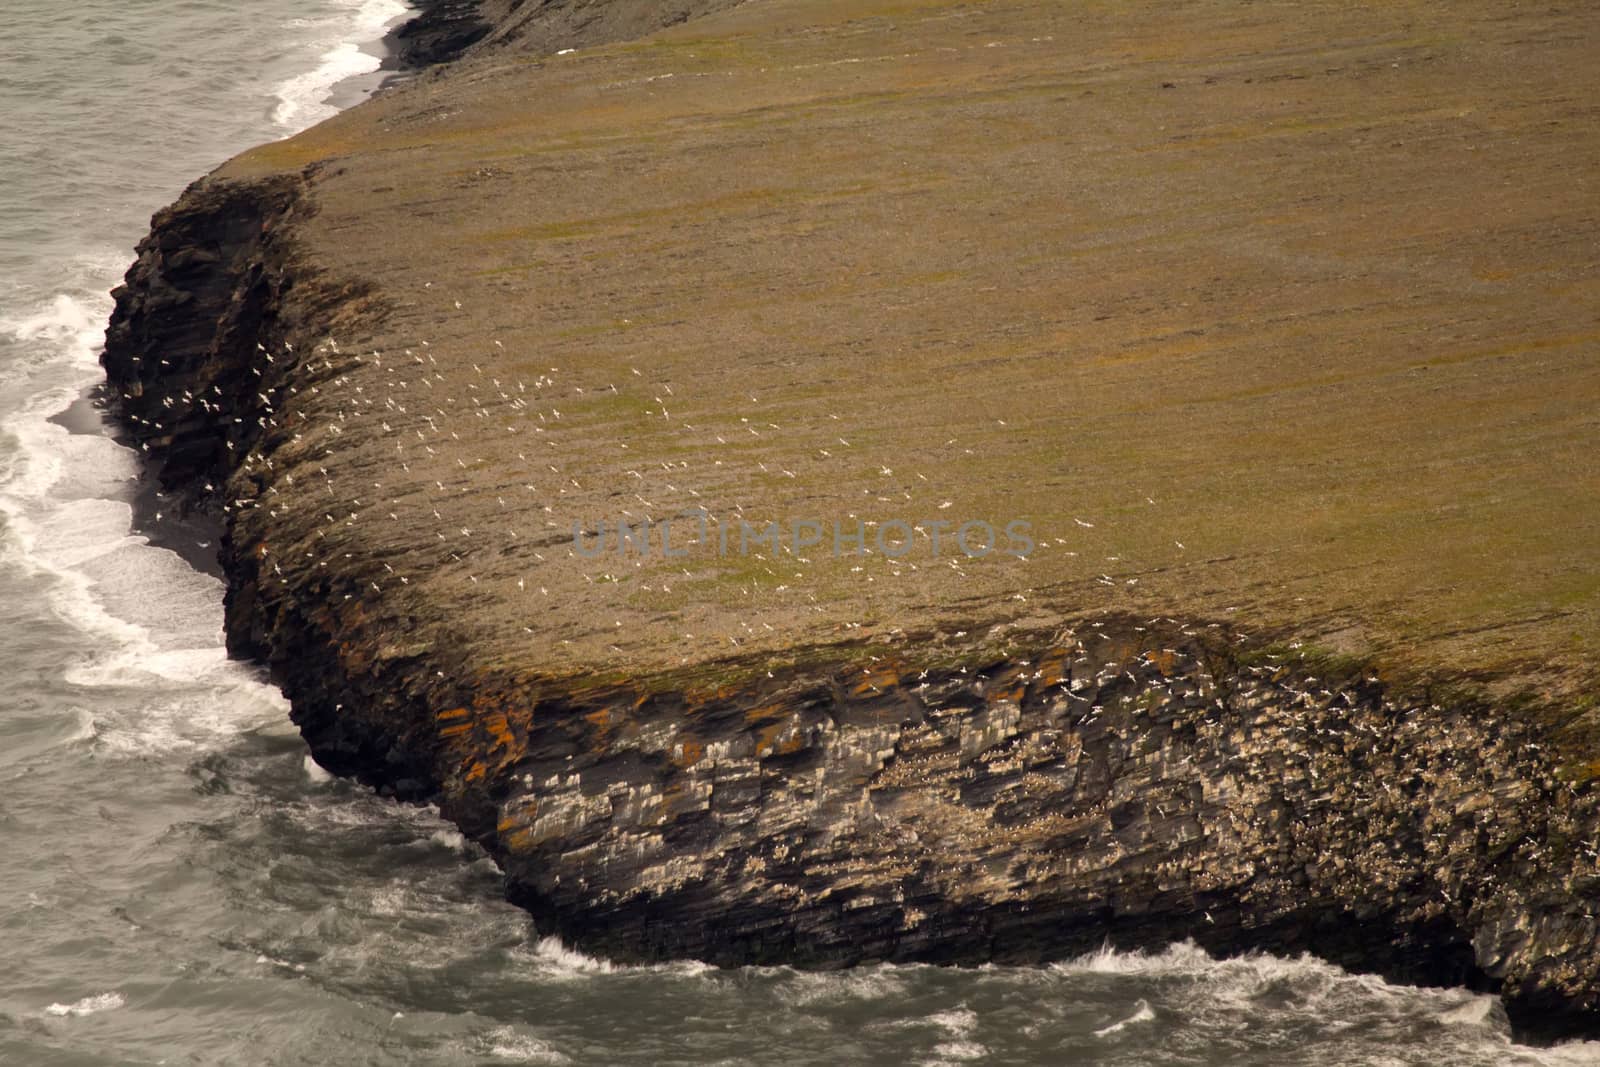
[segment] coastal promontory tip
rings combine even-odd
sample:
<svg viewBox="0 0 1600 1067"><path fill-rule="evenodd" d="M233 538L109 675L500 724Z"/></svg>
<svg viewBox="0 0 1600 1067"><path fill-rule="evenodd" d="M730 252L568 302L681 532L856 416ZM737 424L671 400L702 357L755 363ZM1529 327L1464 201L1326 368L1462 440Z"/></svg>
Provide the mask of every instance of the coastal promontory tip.
<svg viewBox="0 0 1600 1067"><path fill-rule="evenodd" d="M121 417L164 481L223 518L229 648L269 666L319 762L405 799L432 800L506 869L509 893L547 928L613 957L831 966L869 960L1030 962L1189 938L1217 953L1308 950L1360 971L1498 990L1524 1033L1591 1029L1600 998L1599 933L1585 903L1600 877L1592 751L1596 692L1593 415L1600 391L1590 270L1596 221L1580 175L1600 161L1580 90L1598 80L1588 13L1463 3L1447 11L1250 5L772 2L441 6L435 47L464 57L305 132L235 158L158 216L119 297L104 362Z"/></svg>

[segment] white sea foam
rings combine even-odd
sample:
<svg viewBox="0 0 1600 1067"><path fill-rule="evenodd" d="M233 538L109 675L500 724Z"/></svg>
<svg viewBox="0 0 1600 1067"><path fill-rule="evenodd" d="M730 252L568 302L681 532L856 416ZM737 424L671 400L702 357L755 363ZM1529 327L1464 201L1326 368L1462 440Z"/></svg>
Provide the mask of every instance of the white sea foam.
<svg viewBox="0 0 1600 1067"><path fill-rule="evenodd" d="M573 977L601 974L611 974L617 970L617 965L605 960L590 956L567 946L559 938L551 936L540 940L535 948L534 958L556 976Z"/></svg>
<svg viewBox="0 0 1600 1067"><path fill-rule="evenodd" d="M979 1022L977 1014L963 1004L953 1009L929 1015L924 1021L937 1027L944 1032L944 1038L933 1049L931 1058L921 1062L929 1066L970 1062L985 1058L990 1050L984 1045L971 1038Z"/></svg>
<svg viewBox="0 0 1600 1067"><path fill-rule="evenodd" d="M1381 998L1415 991L1410 987L1391 985L1378 978L1366 975L1352 975L1336 966L1306 954L1291 958L1254 953L1216 960L1190 940L1170 945L1159 953L1123 952L1105 948L1073 960L1052 965L1051 970L1058 974L1131 975L1144 977L1190 979L1204 984L1205 995L1220 1002L1246 1003L1260 991L1286 984L1295 986L1310 1006L1330 994Z"/></svg>
<svg viewBox="0 0 1600 1067"><path fill-rule="evenodd" d="M399 916L405 914L410 910L409 904L411 893L411 887L403 881L397 881L385 887L373 890L370 900L370 910L372 914L380 916Z"/></svg>
<svg viewBox="0 0 1600 1067"><path fill-rule="evenodd" d="M32 346L46 345L55 352L67 355L73 363L93 367L95 355L104 326L105 314L109 309L109 300L89 298L62 293L56 295L46 306L17 317L0 317L0 335L5 335L22 344Z"/></svg>
<svg viewBox="0 0 1600 1067"><path fill-rule="evenodd" d="M1460 989L1424 988L1393 984L1375 976L1354 974L1309 955L1287 958L1254 953L1217 961L1189 941L1153 953L1103 950L1051 967L1047 973L1068 981L1097 976L1156 981L1170 991L1157 1002L1182 1004L1183 1025L1198 1028L1198 1033L1230 1032L1238 1027L1272 1025L1307 1026L1331 1035L1349 1026L1409 1029L1417 1019L1431 1016L1455 1035L1443 1041L1440 1054L1457 1056L1453 1062L1502 1065L1600 1064L1600 1044L1578 1043L1537 1050L1513 1044L1505 1011L1497 998ZM1158 1016L1148 1000L1141 999L1132 1015L1095 1032L1105 1038Z"/></svg>
<svg viewBox="0 0 1600 1067"><path fill-rule="evenodd" d="M94 739L108 749L143 752L206 741L235 732L241 724L282 713L281 697L258 681L253 671L227 659L220 635L222 588L218 580L193 570L179 556L130 533L129 483L139 475L136 455L103 435L74 433L51 421L99 377L95 360L107 301L61 294L26 315L0 323L7 343L32 370L23 387L32 393L0 422L10 460L0 472L0 507L6 533L0 556L23 572L49 579L48 603L54 615L84 635L80 653L63 667L65 681L89 689L124 688L142 691L126 702L123 720L92 724ZM81 728L65 741L85 739Z"/></svg>
<svg viewBox="0 0 1600 1067"><path fill-rule="evenodd" d="M952 1010L933 1014L926 1020L953 1035L961 1036L968 1034L976 1027L978 1020L977 1014L962 1005Z"/></svg>
<svg viewBox="0 0 1600 1067"><path fill-rule="evenodd" d="M299 973L306 970L305 965L301 963L295 963L265 954L260 954L255 959L256 963L270 966Z"/></svg>
<svg viewBox="0 0 1600 1067"><path fill-rule="evenodd" d="M818 1005L851 1000L874 1000L899 997L906 994L910 969L893 966L874 966L869 968L832 972L796 972L793 976L792 1002L799 1005Z"/></svg>
<svg viewBox="0 0 1600 1067"><path fill-rule="evenodd" d="M1131 1025L1155 1020L1156 1016L1147 1000L1141 999L1136 1003L1134 1012L1126 1018L1095 1031L1095 1036L1103 1038L1122 1031Z"/></svg>
<svg viewBox="0 0 1600 1067"><path fill-rule="evenodd" d="M92 714L85 708L78 707L71 709L73 727L61 737L61 744L70 745L93 740L97 737L97 730Z"/></svg>
<svg viewBox="0 0 1600 1067"><path fill-rule="evenodd" d="M1156 975L1200 973L1214 966L1215 961L1202 949L1190 941L1170 945L1160 953L1127 952L1105 947L1070 961L1054 964L1050 969L1059 973L1079 973Z"/></svg>
<svg viewBox="0 0 1600 1067"><path fill-rule="evenodd" d="M437 830L429 835L429 840L450 851L468 851L473 847L463 834L455 830L446 828Z"/></svg>
<svg viewBox="0 0 1600 1067"><path fill-rule="evenodd" d="M52 1003L43 1010L46 1015L58 1017L83 1017L103 1011L116 1009L125 1005L125 997L119 992L108 992L85 997L71 1004Z"/></svg>
<svg viewBox="0 0 1600 1067"><path fill-rule="evenodd" d="M1517 1063L1537 1064L1541 1067L1597 1067L1600 1063L1600 1041L1572 1041L1556 1045L1550 1048L1518 1050L1527 1057L1513 1061Z"/></svg>
<svg viewBox="0 0 1600 1067"><path fill-rule="evenodd" d="M329 93L338 82L379 70L380 59L354 42L379 38L386 28L408 12L409 8L398 0L361 0L353 5L349 16L326 20L323 24L335 27L337 40L321 57L317 67L287 80L277 87L274 94L278 102L272 112L272 121L291 133L336 114L338 109L328 102Z"/></svg>
<svg viewBox="0 0 1600 1067"><path fill-rule="evenodd" d="M509 1026L502 1026L490 1031L482 1040L482 1045L486 1053L493 1058L532 1064L564 1064L570 1062L568 1057L546 1042L526 1034L521 1034Z"/></svg>
<svg viewBox="0 0 1600 1067"><path fill-rule="evenodd" d="M620 964L586 954L567 945L559 937L547 936L539 940L531 950L513 949L511 955L527 962L544 977L558 979L578 979L619 974L641 974L650 973L680 977L695 977L715 973L718 969L709 964L695 961L681 961L638 965Z"/></svg>
<svg viewBox="0 0 1600 1067"><path fill-rule="evenodd" d="M342 43L323 55L321 65L316 69L291 79L280 86L276 93L278 102L272 113L273 122L295 131L335 114L337 109L327 103L328 93L334 85L345 79L377 71L381 60L352 43Z"/></svg>
<svg viewBox="0 0 1600 1067"><path fill-rule="evenodd" d="M1438 1013L1437 1018L1447 1024L1460 1026L1495 1027L1499 1022L1496 1002L1492 997L1467 995L1461 1002Z"/></svg>
<svg viewBox="0 0 1600 1067"><path fill-rule="evenodd" d="M985 1059L989 1054L990 1050L982 1044L970 1041L958 1040L942 1042L934 1048L932 1059L923 1061L928 1067L940 1065L970 1062Z"/></svg>

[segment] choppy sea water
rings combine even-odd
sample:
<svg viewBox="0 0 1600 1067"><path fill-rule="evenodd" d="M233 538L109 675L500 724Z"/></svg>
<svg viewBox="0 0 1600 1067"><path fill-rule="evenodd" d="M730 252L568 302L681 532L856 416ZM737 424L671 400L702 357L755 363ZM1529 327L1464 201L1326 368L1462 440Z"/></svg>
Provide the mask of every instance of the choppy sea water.
<svg viewBox="0 0 1600 1067"><path fill-rule="evenodd" d="M611 966L541 937L528 916L502 903L497 870L429 809L401 807L320 773L287 723L282 697L221 650L221 585L132 529L137 457L80 419L55 419L99 378L96 357L113 287L153 211L230 153L311 124L375 86L375 42L405 9L397 0L7 0L0 46L0 1064L570 1063L575 1064L1600 1064L1600 1045L1513 1046L1496 1000L1467 992L1398 987L1308 958L1213 961L1188 944L1147 956L1107 952L1047 969L872 966L844 973Z"/></svg>

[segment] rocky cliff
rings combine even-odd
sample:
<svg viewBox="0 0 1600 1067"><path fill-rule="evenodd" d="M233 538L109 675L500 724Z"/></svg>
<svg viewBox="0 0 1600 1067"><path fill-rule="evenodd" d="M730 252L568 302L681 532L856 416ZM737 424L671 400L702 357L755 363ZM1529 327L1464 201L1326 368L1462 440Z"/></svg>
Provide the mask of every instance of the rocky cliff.
<svg viewBox="0 0 1600 1067"><path fill-rule="evenodd" d="M1572 96L1528 71L1586 71L1592 16L1458 9L1446 26L1319 11L1310 22L1212 4L1142 10L1143 23L1043 4L827 5L750 3L641 40L600 47L702 12L652 4L441 5L427 55L481 41L467 59L206 177L157 218L118 297L105 355L109 396L160 480L223 518L229 649L269 666L319 762L404 799L432 799L504 866L510 896L577 945L622 958L843 965L871 959L1028 962L1189 937L1216 952L1308 950L1361 971L1499 990L1524 1034L1593 1030L1600 997L1593 763L1593 309L1583 295L1593 213L1567 177L1600 151ZM584 552L585 540L688 513L735 532L779 523L775 541ZM947 524L1026 522L1035 551L1020 556L935 550ZM798 521L855 529L848 551L780 536ZM908 551L877 539L894 522L908 527Z"/></svg>

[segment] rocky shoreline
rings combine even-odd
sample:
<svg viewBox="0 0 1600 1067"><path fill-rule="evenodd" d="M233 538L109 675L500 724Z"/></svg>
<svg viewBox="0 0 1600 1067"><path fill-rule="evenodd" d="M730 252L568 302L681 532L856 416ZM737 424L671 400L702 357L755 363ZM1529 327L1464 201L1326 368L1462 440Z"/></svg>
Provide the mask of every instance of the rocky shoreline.
<svg viewBox="0 0 1600 1067"><path fill-rule="evenodd" d="M450 61L487 36L492 27L481 0L434 0L430 3L417 4L418 14L401 25L392 34L391 49L397 65L403 70L415 70Z"/></svg>
<svg viewBox="0 0 1600 1067"><path fill-rule="evenodd" d="M1075 584L1045 607L1006 613L981 597L945 603L970 622L864 606L907 625L823 629L799 616L772 628L780 655L754 637L684 654L563 660L554 646L591 647L561 612L642 622L663 610L590 592L598 576L538 569L568 545L547 512L596 482L608 501L640 476L569 450L544 474L503 474L492 451L527 422L581 418L590 392L543 384L485 330L422 341L415 301L461 300L382 276L375 264L418 257L347 229L360 215L339 190L367 151L335 123L336 152L299 139L203 179L157 217L117 298L104 357L108 397L160 484L222 520L228 649L268 666L319 763L404 800L432 800L503 866L509 897L577 946L621 959L842 966L873 960L1034 964L1100 947L1156 947L1187 936L1213 953L1308 951L1357 971L1500 992L1519 1035L1536 1040L1596 1031L1600 1014L1600 925L1589 904L1600 887L1600 809L1572 695L1518 698L1459 672L1403 672L1376 656L1297 648L1301 627L1136 602L1095 603ZM584 21L585 5L553 5L542 31L518 5L441 3L403 35L412 61L445 59L480 39L501 49L368 107L377 129L434 129L463 107L460 85L538 66L550 25L587 27L596 44L693 15L639 3ZM419 220L487 185L517 156L499 150L456 168L414 211ZM565 605L501 611L532 593L523 580L573 590ZM510 521L521 530L488 546L470 537ZM998 587L1033 594L1040 581L1000 577ZM301 141L314 158L283 165ZM542 44L518 53L514 29Z"/></svg>

